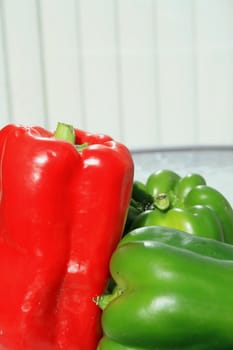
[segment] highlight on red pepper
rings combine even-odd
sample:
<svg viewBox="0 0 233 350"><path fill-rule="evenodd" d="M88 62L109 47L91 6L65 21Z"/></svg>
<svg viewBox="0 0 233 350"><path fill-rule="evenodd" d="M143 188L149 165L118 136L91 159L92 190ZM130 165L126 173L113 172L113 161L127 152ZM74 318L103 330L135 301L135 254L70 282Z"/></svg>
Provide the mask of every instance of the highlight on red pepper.
<svg viewBox="0 0 233 350"><path fill-rule="evenodd" d="M91 133L60 123L55 133L38 126L24 126L11 124L6 126L0 130L0 293L0 348L6 350L95 350L102 333L100 321L100 310L93 299L102 293L106 286L109 275L109 260L122 235L131 194L133 178L133 162L129 150L122 144L105 135Z"/></svg>

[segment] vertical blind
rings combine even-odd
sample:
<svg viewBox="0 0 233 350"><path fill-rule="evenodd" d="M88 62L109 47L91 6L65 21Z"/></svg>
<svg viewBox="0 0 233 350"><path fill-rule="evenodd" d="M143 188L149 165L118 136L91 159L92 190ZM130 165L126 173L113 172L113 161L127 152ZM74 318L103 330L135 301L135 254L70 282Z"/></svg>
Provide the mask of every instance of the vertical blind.
<svg viewBox="0 0 233 350"><path fill-rule="evenodd" d="M57 121L63 121L89 131L106 133L127 144L131 149L152 148L160 146L212 145L228 145L233 143L233 1L229 0L17 0L0 0L0 128L8 123L39 124L47 128L54 129Z"/></svg>

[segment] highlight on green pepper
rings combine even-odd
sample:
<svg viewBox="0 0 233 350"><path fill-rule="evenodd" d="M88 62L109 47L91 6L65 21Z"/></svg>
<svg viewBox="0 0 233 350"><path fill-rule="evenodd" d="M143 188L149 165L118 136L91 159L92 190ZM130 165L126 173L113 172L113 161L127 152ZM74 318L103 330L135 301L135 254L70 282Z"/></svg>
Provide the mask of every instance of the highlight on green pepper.
<svg viewBox="0 0 233 350"><path fill-rule="evenodd" d="M207 185L205 179L199 174L192 174L182 177L172 170L164 169L150 174L145 183L140 185L140 193L138 189L138 183L134 181L134 189L132 196L131 205L138 209L137 214L129 221L125 234L130 230L139 227L155 225L164 226L174 228L199 236L207 237L233 244L233 210L231 205L224 195L214 188ZM149 199L145 205L145 198ZM137 197L133 197L136 191ZM132 204L134 200L137 204Z"/></svg>

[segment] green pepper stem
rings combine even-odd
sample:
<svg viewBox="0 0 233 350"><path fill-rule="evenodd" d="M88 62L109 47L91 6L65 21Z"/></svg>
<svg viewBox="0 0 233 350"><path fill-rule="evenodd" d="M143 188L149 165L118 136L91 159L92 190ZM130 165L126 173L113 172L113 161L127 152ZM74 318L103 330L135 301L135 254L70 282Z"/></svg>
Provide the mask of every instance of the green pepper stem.
<svg viewBox="0 0 233 350"><path fill-rule="evenodd" d="M76 149L80 152L81 152L86 148L88 147L88 143L86 142L80 145L76 145Z"/></svg>
<svg viewBox="0 0 233 350"><path fill-rule="evenodd" d="M71 125L59 122L58 123L54 134L54 138L63 140L73 143L71 144L75 144L75 134L74 127Z"/></svg>
<svg viewBox="0 0 233 350"><path fill-rule="evenodd" d="M122 295L123 291L122 289L117 286L116 286L111 294L103 294L94 298L93 299L94 302L99 306L101 310L104 310L110 302L117 298L118 296Z"/></svg>
<svg viewBox="0 0 233 350"><path fill-rule="evenodd" d="M154 201L154 205L159 209L161 210L165 210L169 208L170 204L170 200L168 195L165 193L160 193L159 195L155 197Z"/></svg>

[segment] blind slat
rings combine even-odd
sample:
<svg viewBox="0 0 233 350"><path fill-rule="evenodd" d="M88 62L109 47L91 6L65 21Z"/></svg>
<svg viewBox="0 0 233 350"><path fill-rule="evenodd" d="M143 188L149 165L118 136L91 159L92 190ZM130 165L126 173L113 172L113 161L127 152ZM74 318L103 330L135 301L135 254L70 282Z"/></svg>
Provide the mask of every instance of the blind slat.
<svg viewBox="0 0 233 350"><path fill-rule="evenodd" d="M199 0L196 2L197 34L197 62L198 70L199 124L200 144L217 143L221 143L225 144L233 142L233 106L232 102L233 90L233 30L232 22L233 8L230 1L224 0L220 2L216 0ZM211 125L211 132L208 131Z"/></svg>
<svg viewBox="0 0 233 350"><path fill-rule="evenodd" d="M77 125L81 128L85 125L82 116L82 105L80 102L80 80L78 43L76 23L76 0L49 0L51 1L41 0L39 7L42 31L41 36L44 65L44 77L46 89L47 105L47 114L48 124L51 129L55 128L57 122L61 121Z"/></svg>
<svg viewBox="0 0 233 350"><path fill-rule="evenodd" d="M160 115L160 139L162 145L171 145L194 144L197 140L195 107L196 99L195 71L194 34L192 6L192 2L184 0L176 2L169 0L159 0L157 3L157 15L158 49L159 91Z"/></svg>
<svg viewBox="0 0 233 350"><path fill-rule="evenodd" d="M9 81L5 83L5 92L9 88L11 106L10 107L11 115L8 120L17 123L44 124L44 110L42 84L38 35L37 19L36 4L35 0L24 0L17 2L13 0L2 1L2 15L4 18L4 30L6 43L4 55L2 57L6 58L7 69ZM1 60L3 65L3 60Z"/></svg>
<svg viewBox="0 0 233 350"><path fill-rule="evenodd" d="M96 2L89 0L80 1L78 18L79 22L79 28L82 42L80 55L82 60L83 78L84 83L83 88L85 108L85 118L86 128L95 132L101 132L109 134L116 138L121 138L121 126L119 110L119 102L117 74L117 63L116 40L114 9L115 9L114 0L100 0Z"/></svg>
<svg viewBox="0 0 233 350"><path fill-rule="evenodd" d="M158 144L158 122L157 107L156 86L156 65L157 61L156 44L156 39L154 31L153 1L127 0L119 0L118 6L119 56L121 68L121 84L123 123L124 141L131 147L142 148L151 147Z"/></svg>

